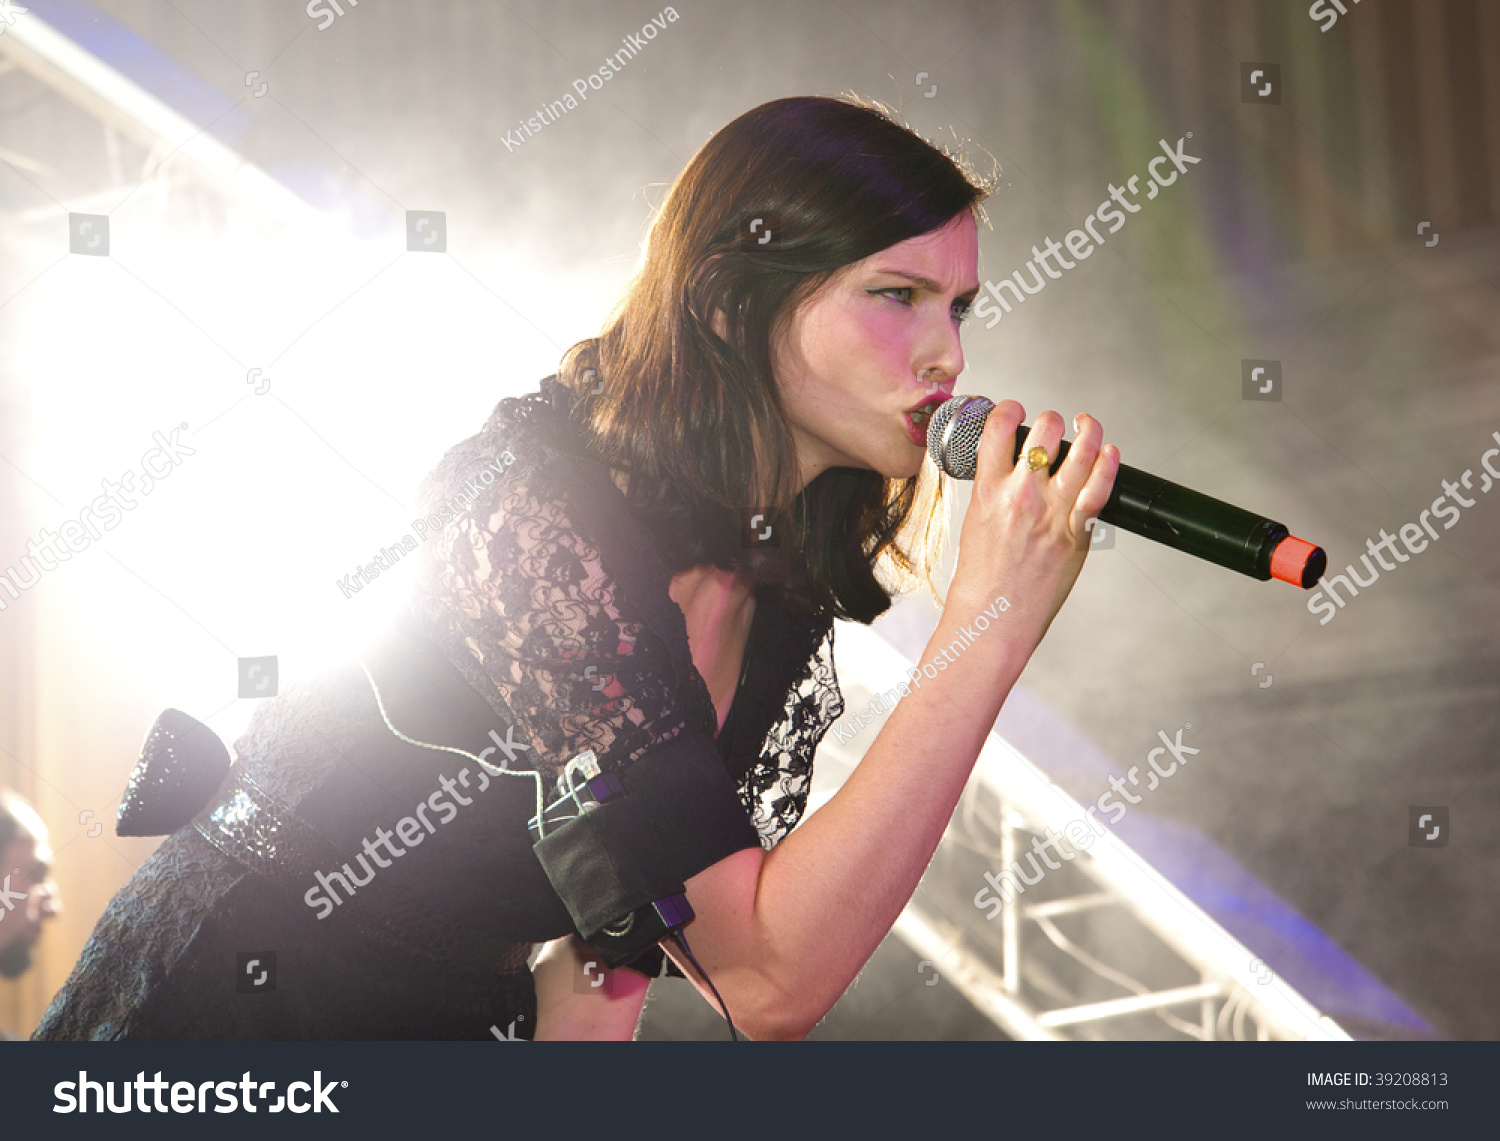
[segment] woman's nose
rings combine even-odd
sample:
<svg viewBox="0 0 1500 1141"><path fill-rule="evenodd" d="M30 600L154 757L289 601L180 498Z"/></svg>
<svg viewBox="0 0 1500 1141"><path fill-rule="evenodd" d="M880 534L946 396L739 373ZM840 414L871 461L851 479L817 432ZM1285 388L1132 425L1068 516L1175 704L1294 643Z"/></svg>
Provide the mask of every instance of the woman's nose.
<svg viewBox="0 0 1500 1141"><path fill-rule="evenodd" d="M922 357L917 363L919 372L930 376L941 375L943 381L955 379L962 371L965 364L958 324L945 314L941 320L941 324L936 323L925 332Z"/></svg>

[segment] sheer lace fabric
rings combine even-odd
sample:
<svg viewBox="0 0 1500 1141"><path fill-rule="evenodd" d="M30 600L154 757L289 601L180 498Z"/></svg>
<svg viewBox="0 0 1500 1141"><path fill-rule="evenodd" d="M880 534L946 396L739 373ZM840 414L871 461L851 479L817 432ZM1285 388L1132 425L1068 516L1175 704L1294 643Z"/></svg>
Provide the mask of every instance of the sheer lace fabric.
<svg viewBox="0 0 1500 1141"><path fill-rule="evenodd" d="M552 405L560 390L550 377L540 393L502 401L481 433L450 450L424 487L424 511L456 508L454 521L428 543L417 608L435 639L474 689L515 725L515 739L530 747L526 758L553 775L576 752L592 748L606 771L627 765L653 746L690 730L714 736L716 720L706 684L692 665L682 615L667 595L668 578L649 540L602 465L584 456L568 430L566 412ZM770 848L791 830L805 809L816 745L843 709L832 662L832 622L825 618L796 618L762 597L747 653L750 662L731 717L737 731L719 744L764 847Z"/></svg>
<svg viewBox="0 0 1500 1141"><path fill-rule="evenodd" d="M422 546L412 610L424 632L508 727L519 767L536 767L550 778L579 750L593 748L605 770L627 767L658 744L697 734L724 765L764 849L782 840L805 812L815 747L842 709L832 661L832 623L826 618L791 614L774 593L760 592L746 650L747 668L721 732L704 681L692 664L682 612L668 596L669 579L649 535L602 467L581 452L550 380L539 394L502 402L480 433L451 449L425 484L423 511L446 523ZM401 893L380 907L383 921L426 951L415 956L353 924L311 920L301 893L234 860L187 827L169 838L115 897L37 1030L37 1038L488 1038L490 1025L535 1026L535 995L525 963L533 941L563 934L562 930L502 936L508 915L466 914L447 885L476 874L510 880L483 830L464 843L412 864L431 893ZM295 809L326 791L340 792L339 766L387 738L360 670L351 662L265 701L235 747L236 759L268 793ZM304 968L283 978L277 995L239 1002L228 982L237 951L274 945ZM664 962L656 950L633 964L654 975ZM400 902L409 898L439 911L442 921ZM519 915L529 902L517 894L506 906ZM406 866L383 873L373 892Z"/></svg>

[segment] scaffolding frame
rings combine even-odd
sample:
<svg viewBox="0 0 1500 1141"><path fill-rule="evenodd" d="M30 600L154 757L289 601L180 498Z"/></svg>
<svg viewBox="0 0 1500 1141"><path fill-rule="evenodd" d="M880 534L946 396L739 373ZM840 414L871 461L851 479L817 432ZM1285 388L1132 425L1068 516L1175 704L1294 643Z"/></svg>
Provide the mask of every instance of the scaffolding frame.
<svg viewBox="0 0 1500 1141"><path fill-rule="evenodd" d="M893 933L914 954L941 967L943 978L1009 1037L1030 1041L1107 1037L1112 1020L1149 1011L1192 1013L1189 1036L1205 1040L1245 1040L1251 1023L1254 1040L1351 1040L1350 1035L1315 1007L1111 831L1107 830L1067 865L1088 878L1091 889L1058 899L1030 903L1022 894L1004 902L999 914L1001 953L999 970L968 931L916 895L895 923ZM1166 946L1199 976L1195 984L1159 989L1141 987L1139 993L1105 1001L1077 1001L1046 1009L1022 994L1023 971L1028 965L1022 934L1030 925L1096 973L1120 981L1124 975L1076 948L1070 952L1052 920L1107 907L1116 908ZM1085 817L1084 807L1004 739L992 732L985 742L964 795L967 800L986 792L999 802L999 859L1004 868L1017 858L1019 834L1062 830ZM838 631L839 682L846 692L882 693L892 677L904 677L911 663L882 636L865 627L843 622ZM937 852L974 848L957 819L950 822ZM854 751L832 748L827 739L820 750L847 761Z"/></svg>

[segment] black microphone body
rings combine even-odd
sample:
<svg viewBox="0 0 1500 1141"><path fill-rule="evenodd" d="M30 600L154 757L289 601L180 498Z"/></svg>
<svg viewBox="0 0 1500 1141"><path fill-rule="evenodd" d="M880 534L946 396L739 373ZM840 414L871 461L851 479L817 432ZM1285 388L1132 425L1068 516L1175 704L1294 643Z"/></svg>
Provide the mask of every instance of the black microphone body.
<svg viewBox="0 0 1500 1141"><path fill-rule="evenodd" d="M1327 567L1324 550L1291 536L1287 526L1132 467L1120 464L1110 496L1098 519L1162 544L1260 580L1276 577L1308 589L1314 585ZM928 448L939 468L955 478L973 479L978 438L993 403L982 397L955 397L933 413L928 430ZM1029 427L1024 424L1017 429L1014 459L1019 463ZM1048 472L1054 475L1071 448L1064 439Z"/></svg>
<svg viewBox="0 0 1500 1141"><path fill-rule="evenodd" d="M1121 463L1109 499L1099 515L1100 520L1203 559L1264 581L1271 578L1271 557L1281 541L1289 536L1289 529L1281 524ZM1069 441L1061 441L1057 460L1048 471L1054 474L1069 450ZM1028 426L1018 428L1015 458L1019 462Z"/></svg>

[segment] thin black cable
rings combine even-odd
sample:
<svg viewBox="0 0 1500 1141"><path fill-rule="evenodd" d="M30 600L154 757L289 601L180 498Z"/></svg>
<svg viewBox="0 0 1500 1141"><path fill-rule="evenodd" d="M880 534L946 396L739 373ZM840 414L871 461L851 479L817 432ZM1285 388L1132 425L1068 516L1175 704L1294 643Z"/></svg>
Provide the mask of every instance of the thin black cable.
<svg viewBox="0 0 1500 1141"><path fill-rule="evenodd" d="M708 974L696 958L688 944L682 929L678 928L671 930L671 936L677 943L707 985L717 1001L731 1033L731 1040L736 1042L740 1041L738 1034L725 1002L717 990Z"/></svg>

